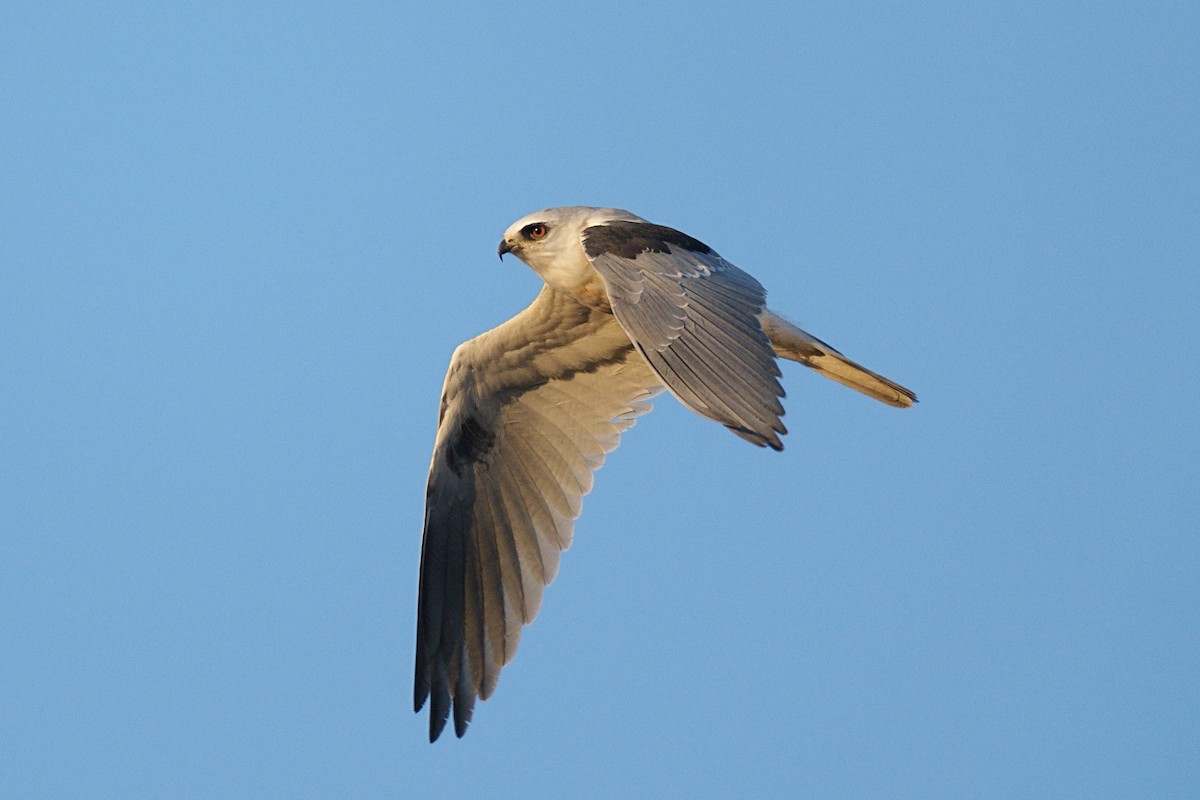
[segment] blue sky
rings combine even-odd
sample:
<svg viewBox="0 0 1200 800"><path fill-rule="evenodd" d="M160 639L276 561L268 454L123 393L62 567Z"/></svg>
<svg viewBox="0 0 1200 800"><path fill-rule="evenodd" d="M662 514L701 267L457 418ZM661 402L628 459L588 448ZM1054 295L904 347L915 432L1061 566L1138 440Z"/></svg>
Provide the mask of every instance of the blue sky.
<svg viewBox="0 0 1200 800"><path fill-rule="evenodd" d="M1198 507L1200 288L1200 63L1196 4L1045 4L609 5L31 4L0 9L0 765L0 796L40 797L1179 797L1200 795L1200 515ZM757 450L663 397L604 466L542 612L465 739L426 743L426 718L410 712L413 625L424 486L442 378L453 347L527 305L539 282L521 263L494 257L501 231L529 210L564 204L615 205L697 236L765 283L773 307L922 397L913 411L890 410L789 364L785 452Z"/></svg>

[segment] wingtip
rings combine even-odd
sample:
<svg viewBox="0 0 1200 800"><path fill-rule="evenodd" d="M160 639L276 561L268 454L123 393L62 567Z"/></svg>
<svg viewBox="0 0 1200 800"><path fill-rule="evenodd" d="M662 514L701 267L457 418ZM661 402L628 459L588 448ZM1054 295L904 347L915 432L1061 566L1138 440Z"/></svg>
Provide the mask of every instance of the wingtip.
<svg viewBox="0 0 1200 800"><path fill-rule="evenodd" d="M429 742L433 743L439 738L445 727L448 719L448 714L438 714L434 713L431 707L429 722Z"/></svg>
<svg viewBox="0 0 1200 800"><path fill-rule="evenodd" d="M474 689L470 682L465 669L460 675L453 703L453 714L455 734L458 738L462 738L465 734L472 718L476 697Z"/></svg>
<svg viewBox="0 0 1200 800"><path fill-rule="evenodd" d="M429 722L429 739L431 743L437 740L445 727L450 714L452 701L449 692L441 682L433 686L430 693Z"/></svg>
<svg viewBox="0 0 1200 800"><path fill-rule="evenodd" d="M431 709L429 732L429 740L431 744L437 741L445 730L450 714L442 716L433 714ZM455 703L454 730L456 738L463 738L470 724L470 711L466 714L465 719L461 717L457 710L457 703Z"/></svg>
<svg viewBox="0 0 1200 800"><path fill-rule="evenodd" d="M757 446L771 449L777 452L784 450L784 445L780 437L788 432L780 423L779 429L770 430L769 435L738 425L725 424L726 428L739 437Z"/></svg>

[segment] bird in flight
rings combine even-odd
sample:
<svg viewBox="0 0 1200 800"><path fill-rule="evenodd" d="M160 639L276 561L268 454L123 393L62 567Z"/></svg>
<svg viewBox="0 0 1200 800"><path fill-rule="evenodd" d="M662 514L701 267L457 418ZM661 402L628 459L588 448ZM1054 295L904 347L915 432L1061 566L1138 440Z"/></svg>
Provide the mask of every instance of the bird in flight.
<svg viewBox="0 0 1200 800"><path fill-rule="evenodd" d="M457 737L465 734L477 698L487 699L495 689L501 668L513 659L522 630L539 612L544 587L553 580L596 470L653 398L666 389L687 407L755 444L781 451L783 433L779 357L797 362L888 405L907 408L917 400L912 391L861 366L768 309L761 283L695 238L616 208L564 207L535 212L510 225L499 245L499 256L512 253L534 270L546 283L532 304L507 322L459 346L453 354L441 397L438 426L427 488L419 584L414 700L416 712L430 701L429 741L437 740L452 713Z"/></svg>

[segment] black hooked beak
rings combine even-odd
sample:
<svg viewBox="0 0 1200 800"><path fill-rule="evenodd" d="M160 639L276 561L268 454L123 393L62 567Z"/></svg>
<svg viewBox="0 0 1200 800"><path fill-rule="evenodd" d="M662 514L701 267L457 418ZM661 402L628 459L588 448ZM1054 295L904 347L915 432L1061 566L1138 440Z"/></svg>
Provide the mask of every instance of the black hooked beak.
<svg viewBox="0 0 1200 800"><path fill-rule="evenodd" d="M505 254L512 252L513 248L507 240L502 240L497 250L499 258L502 260Z"/></svg>

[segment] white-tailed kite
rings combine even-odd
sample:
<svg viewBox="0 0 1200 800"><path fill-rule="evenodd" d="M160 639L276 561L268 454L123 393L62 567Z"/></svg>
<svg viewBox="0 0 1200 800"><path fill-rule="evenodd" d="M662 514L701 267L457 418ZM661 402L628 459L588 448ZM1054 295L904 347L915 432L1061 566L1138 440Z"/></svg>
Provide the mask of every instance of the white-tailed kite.
<svg viewBox="0 0 1200 800"><path fill-rule="evenodd" d="M596 469L664 387L689 409L720 423L753 444L782 450L782 396L776 356L792 360L891 406L908 407L915 403L915 393L857 364L768 309L760 283L691 236L614 208L567 207L542 210L518 220L505 232L498 254L514 253L546 282L532 304L507 322L459 346L453 354L441 398L438 428L428 483L419 586L414 704L416 712L430 699L430 742L439 737L452 710L456 735L464 735L477 697L487 699L495 688L501 667L513 659L522 630L538 613L544 587L553 580Z"/></svg>

